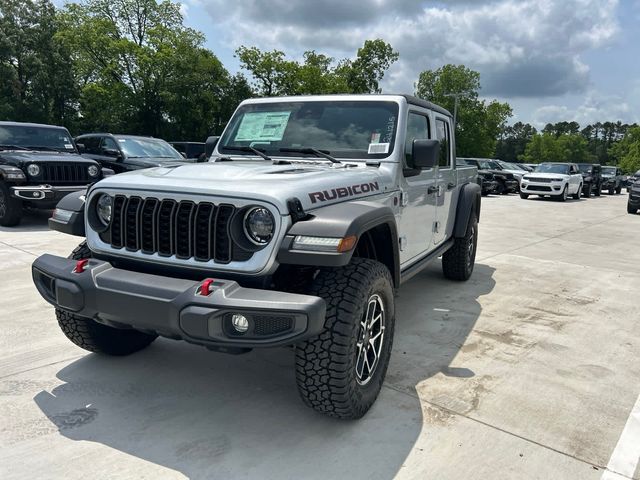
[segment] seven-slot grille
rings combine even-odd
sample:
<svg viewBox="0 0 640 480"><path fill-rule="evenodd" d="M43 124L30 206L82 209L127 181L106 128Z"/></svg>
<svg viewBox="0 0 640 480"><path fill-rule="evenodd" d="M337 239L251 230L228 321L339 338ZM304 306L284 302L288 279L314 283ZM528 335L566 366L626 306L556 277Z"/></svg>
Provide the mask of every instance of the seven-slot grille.
<svg viewBox="0 0 640 480"><path fill-rule="evenodd" d="M88 165L84 164L47 163L44 163L40 165L42 172L42 181L49 183L85 183L89 182L90 178L88 174Z"/></svg>
<svg viewBox="0 0 640 480"><path fill-rule="evenodd" d="M180 259L194 259L200 261L213 260L217 263L228 263L232 260L248 260L251 256L251 252L243 251L232 243L229 232L231 219L236 210L233 205L225 204L216 205L208 202L178 201L169 199L161 200L154 198L127 197L123 195L116 195L113 200L110 243L113 248L125 248L130 251L140 251L147 254L157 253L162 256L175 256Z"/></svg>

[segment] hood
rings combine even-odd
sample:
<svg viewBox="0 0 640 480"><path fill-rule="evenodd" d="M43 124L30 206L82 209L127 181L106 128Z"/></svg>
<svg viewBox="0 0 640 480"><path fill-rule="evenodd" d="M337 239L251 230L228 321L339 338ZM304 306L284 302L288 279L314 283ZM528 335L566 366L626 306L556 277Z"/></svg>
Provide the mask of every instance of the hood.
<svg viewBox="0 0 640 480"><path fill-rule="evenodd" d="M83 157L79 154L62 152L45 152L23 151L0 151L0 160L18 166L29 163L42 163L61 162L68 163L70 162L90 164L96 164L96 162L90 159Z"/></svg>
<svg viewBox="0 0 640 480"><path fill-rule="evenodd" d="M557 178L564 179L570 176L569 175L556 173L545 173L531 172L526 174L523 178L527 180L531 179L532 178L541 178L550 179Z"/></svg>
<svg viewBox="0 0 640 480"><path fill-rule="evenodd" d="M214 196L232 198L261 200L273 204L284 214L288 213L287 200L293 197L298 198L306 211L331 204L369 196L387 191L387 186L392 184L390 173L387 166L363 166L346 167L342 165L335 167L301 162L282 165L274 165L268 162L254 161L234 161L187 164L134 171L110 177L95 184L95 188L111 188L119 190L154 190L179 194L208 194Z"/></svg>
<svg viewBox="0 0 640 480"><path fill-rule="evenodd" d="M165 158L149 157L145 157L143 158L127 158L126 163L131 166L135 166L140 168L159 167L168 167L185 164L186 163L194 163L196 159L169 160Z"/></svg>

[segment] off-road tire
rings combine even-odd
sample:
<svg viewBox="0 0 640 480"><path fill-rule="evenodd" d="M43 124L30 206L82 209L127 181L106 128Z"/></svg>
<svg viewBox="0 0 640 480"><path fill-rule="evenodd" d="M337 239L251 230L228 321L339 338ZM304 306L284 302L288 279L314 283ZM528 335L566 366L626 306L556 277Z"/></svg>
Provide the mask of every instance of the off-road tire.
<svg viewBox="0 0 640 480"><path fill-rule="evenodd" d="M636 214L638 210L637 208L632 207L630 203L628 203L627 206L627 212L630 214Z"/></svg>
<svg viewBox="0 0 640 480"><path fill-rule="evenodd" d="M579 188L576 193L572 195L572 198L575 200L579 200L582 194L582 190L583 186L581 185L580 184Z"/></svg>
<svg viewBox="0 0 640 480"><path fill-rule="evenodd" d="M520 194L520 198L523 199L527 199L529 198L529 194L521 193Z"/></svg>
<svg viewBox="0 0 640 480"><path fill-rule="evenodd" d="M56 308L56 315L60 328L68 339L78 346L91 352L117 356L128 355L145 348L156 339L157 335L149 334L130 329L118 329L101 324L89 318L79 316L67 311ZM89 258L93 255L84 241L68 257L75 260Z"/></svg>
<svg viewBox="0 0 640 480"><path fill-rule="evenodd" d="M455 239L453 246L442 255L442 267L444 276L449 279L457 281L465 281L469 279L473 271L474 267L477 248L478 226L477 215L472 211L464 237Z"/></svg>
<svg viewBox="0 0 640 480"><path fill-rule="evenodd" d="M586 198L590 198L593 186L590 184L586 185L588 186L583 187L583 191L582 192L584 197Z"/></svg>
<svg viewBox="0 0 640 480"><path fill-rule="evenodd" d="M324 329L318 336L296 345L296 378L298 390L304 403L319 412L341 419L358 419L365 415L377 398L386 374L392 346L395 318L392 277L386 266L374 260L353 258L347 266L336 268L322 268L307 289L307 294L319 296L326 301L327 308ZM378 362L367 384L359 383L356 368L358 345L362 332L361 323L365 317L370 299L377 294L385 308L384 329Z"/></svg>
<svg viewBox="0 0 640 480"><path fill-rule="evenodd" d="M4 182L0 181L0 226L10 227L18 225L22 217L22 201L19 199L11 196L9 188Z"/></svg>

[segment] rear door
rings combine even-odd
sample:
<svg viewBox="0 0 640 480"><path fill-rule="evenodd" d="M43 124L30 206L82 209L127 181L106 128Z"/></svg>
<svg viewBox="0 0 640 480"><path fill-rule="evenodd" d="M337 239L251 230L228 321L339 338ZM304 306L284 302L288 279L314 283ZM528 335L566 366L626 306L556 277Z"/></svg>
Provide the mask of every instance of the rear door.
<svg viewBox="0 0 640 480"><path fill-rule="evenodd" d="M410 265L421 258L431 249L436 212L436 168L420 170L414 168L412 153L413 139L431 139L431 126L428 111L410 110L408 114L405 141L405 149L402 185L402 200L401 213L399 221L400 243L401 250L400 254L401 266L403 268Z"/></svg>
<svg viewBox="0 0 640 480"><path fill-rule="evenodd" d="M454 151L454 146L451 137L451 126L449 118L442 116L436 116L435 121L435 130L436 138L440 143L440 155L439 164L437 168L437 200L436 221L434 226L433 243L437 245L443 242L447 237L447 232L452 231L454 218L454 215L450 215L454 195L456 192L457 179L456 172L453 165Z"/></svg>

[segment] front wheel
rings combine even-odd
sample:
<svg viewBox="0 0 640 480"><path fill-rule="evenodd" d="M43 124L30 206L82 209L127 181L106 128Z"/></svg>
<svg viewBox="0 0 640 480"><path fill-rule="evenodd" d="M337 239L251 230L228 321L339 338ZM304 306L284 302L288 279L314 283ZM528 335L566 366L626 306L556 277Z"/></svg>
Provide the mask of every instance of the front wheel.
<svg viewBox="0 0 640 480"><path fill-rule="evenodd" d="M0 181L0 225L8 227L19 225L22 215L22 201L16 198L11 196L9 188L5 183Z"/></svg>
<svg viewBox="0 0 640 480"><path fill-rule="evenodd" d="M306 293L322 297L327 303L326 319L323 331L316 337L296 345L296 378L298 390L304 403L319 412L341 419L358 419L365 415L377 398L386 374L391 352L395 320L393 286L390 272L382 263L370 259L353 258L350 264L341 268L321 269L312 282Z"/></svg>
<svg viewBox="0 0 640 480"><path fill-rule="evenodd" d="M453 246L442 255L442 266L444 276L449 279L459 281L465 281L469 279L473 271L476 257L478 223L476 213L472 211L470 217L464 237L455 239Z"/></svg>
<svg viewBox="0 0 640 480"><path fill-rule="evenodd" d="M67 311L56 308L56 315L59 326L67 338L76 345L90 352L119 356L128 355L138 351L146 347L157 338L157 335L148 334L130 329L118 329L101 324L90 318L79 316ZM86 242L82 242L68 257L75 260L88 258L92 256L91 250L87 247Z"/></svg>

